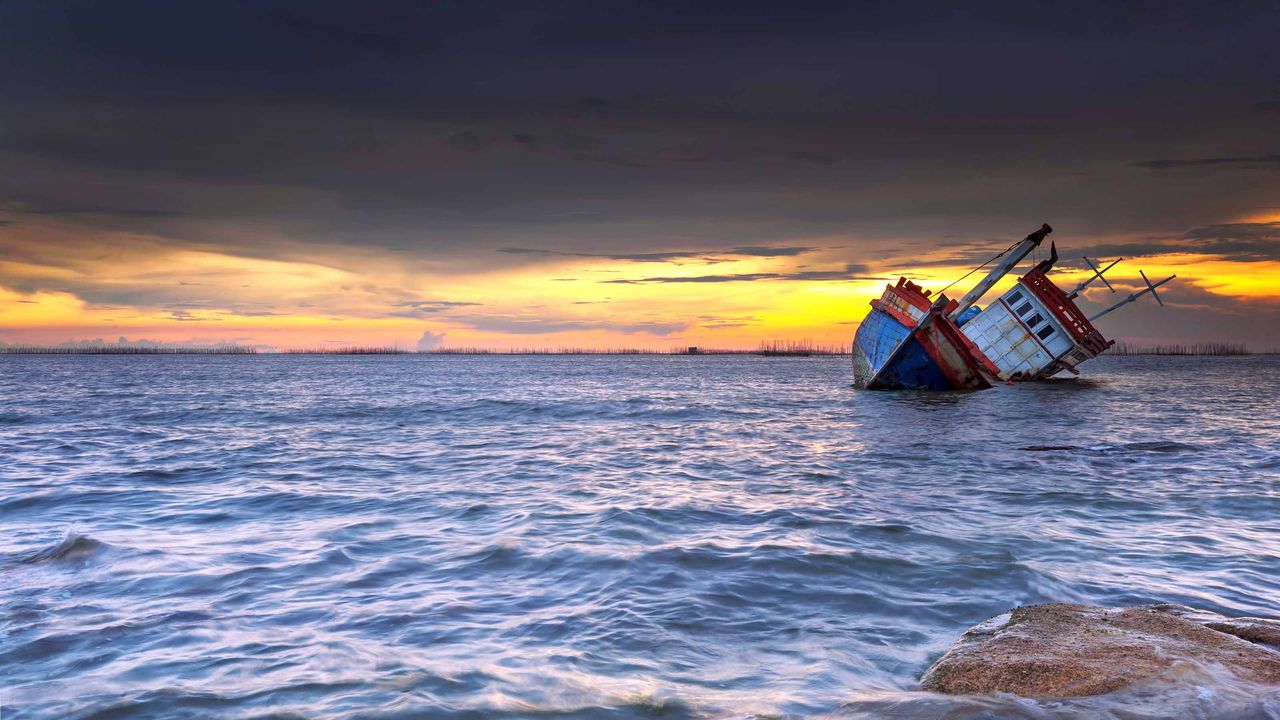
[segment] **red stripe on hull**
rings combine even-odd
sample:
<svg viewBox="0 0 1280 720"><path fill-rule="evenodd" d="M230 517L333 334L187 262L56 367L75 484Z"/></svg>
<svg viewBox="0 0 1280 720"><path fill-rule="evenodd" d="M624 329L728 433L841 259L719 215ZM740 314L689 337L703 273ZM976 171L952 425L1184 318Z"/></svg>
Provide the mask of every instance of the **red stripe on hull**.
<svg viewBox="0 0 1280 720"><path fill-rule="evenodd" d="M886 291L894 294L910 304L923 311L929 311L933 303L929 298L930 293L904 277L900 277L895 286L886 285Z"/></svg>
<svg viewBox="0 0 1280 720"><path fill-rule="evenodd" d="M973 344L945 314L945 308L935 313L915 330L914 336L955 389L982 389L992 386L987 377L999 375L990 371L995 369L994 364L983 354Z"/></svg>
<svg viewBox="0 0 1280 720"><path fill-rule="evenodd" d="M884 312L907 328L912 328L917 324L917 320L898 309L884 303L877 299L873 299L870 304L873 308Z"/></svg>

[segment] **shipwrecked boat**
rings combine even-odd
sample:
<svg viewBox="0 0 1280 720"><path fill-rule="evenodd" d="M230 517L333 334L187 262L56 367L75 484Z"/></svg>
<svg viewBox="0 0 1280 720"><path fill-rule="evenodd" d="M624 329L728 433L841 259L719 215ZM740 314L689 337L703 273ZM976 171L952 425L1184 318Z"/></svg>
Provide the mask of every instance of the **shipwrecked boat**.
<svg viewBox="0 0 1280 720"><path fill-rule="evenodd" d="M1052 242L1050 254L984 310L975 303L1044 241L1053 228L1046 224L974 270L996 263L984 278L958 300L926 290L905 278L887 287L858 328L852 347L855 383L859 388L942 390L987 388L998 382L1039 380L1065 372L1076 374L1076 366L1104 352L1115 342L1104 337L1092 322L1150 292L1163 306L1156 289L1177 276L1153 283L1139 270L1147 287L1089 318L1073 302L1080 293L1098 279L1115 292L1103 274L1121 260L1102 267L1085 258L1094 275L1067 293L1047 276L1059 258Z"/></svg>

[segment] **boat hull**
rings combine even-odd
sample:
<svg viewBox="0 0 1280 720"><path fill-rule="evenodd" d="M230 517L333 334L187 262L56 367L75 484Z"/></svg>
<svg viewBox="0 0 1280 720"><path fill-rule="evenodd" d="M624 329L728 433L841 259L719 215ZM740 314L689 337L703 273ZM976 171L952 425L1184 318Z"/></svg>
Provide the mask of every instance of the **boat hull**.
<svg viewBox="0 0 1280 720"><path fill-rule="evenodd" d="M993 367L947 315L956 304L943 297L931 301L928 293L901 278L896 286L887 286L884 295L872 304L872 310L859 326L852 350L856 386L869 389L907 389L932 390L977 389L989 387Z"/></svg>
<svg viewBox="0 0 1280 720"><path fill-rule="evenodd" d="M856 386L871 389L901 389L946 390L953 389L952 385L923 347L912 335L913 328L909 328L882 310L873 309L860 325L855 337L852 351Z"/></svg>
<svg viewBox="0 0 1280 720"><path fill-rule="evenodd" d="M983 389L994 383L1043 379L1063 371L1075 373L1077 364L1096 356L1112 345L1092 324L1092 320L1138 298L1139 292L1090 320L1073 301L1094 277L1067 293L1046 276L1059 257L1052 243L1049 258L1039 263L984 311L975 304L1053 231L1047 224L978 267L996 263L984 278L957 301L930 292L901 277L895 285L887 285L881 297L871 301L872 310L859 326L852 346L855 386L868 389ZM1101 270L1090 264L1098 278L1116 262ZM1170 277L1143 290L1152 293Z"/></svg>

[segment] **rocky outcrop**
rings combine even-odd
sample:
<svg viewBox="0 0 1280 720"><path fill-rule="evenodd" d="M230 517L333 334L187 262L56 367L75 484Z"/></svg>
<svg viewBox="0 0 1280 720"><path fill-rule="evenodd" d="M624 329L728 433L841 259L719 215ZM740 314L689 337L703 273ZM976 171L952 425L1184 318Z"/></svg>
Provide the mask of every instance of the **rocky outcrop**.
<svg viewBox="0 0 1280 720"><path fill-rule="evenodd" d="M1217 631L1237 636L1250 642L1266 645L1280 650L1280 620L1246 617L1228 617L1207 611L1193 609L1185 606L1169 604L1150 606L1157 611L1174 615Z"/></svg>
<svg viewBox="0 0 1280 720"><path fill-rule="evenodd" d="M1221 667L1243 681L1280 686L1280 653L1275 646L1280 646L1280 621L1251 618L1232 618L1171 604L1116 608L1063 604L1023 606L971 628L922 676L923 689L948 694L1009 693L1025 697L1059 698L1098 695L1123 689L1141 681L1166 676L1186 664Z"/></svg>

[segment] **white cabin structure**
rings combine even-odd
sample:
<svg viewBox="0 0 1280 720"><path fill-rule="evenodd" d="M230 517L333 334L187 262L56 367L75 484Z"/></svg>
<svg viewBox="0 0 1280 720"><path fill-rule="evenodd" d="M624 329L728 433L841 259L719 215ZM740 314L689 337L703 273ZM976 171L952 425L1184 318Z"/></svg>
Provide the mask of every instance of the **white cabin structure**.
<svg viewBox="0 0 1280 720"><path fill-rule="evenodd" d="M996 367L1002 380L1028 380L1048 377L1064 370L1074 372L1074 366L1103 352L1110 344L1089 322L1065 293L1048 279L1040 268L1036 268L980 313L963 324L960 329Z"/></svg>

